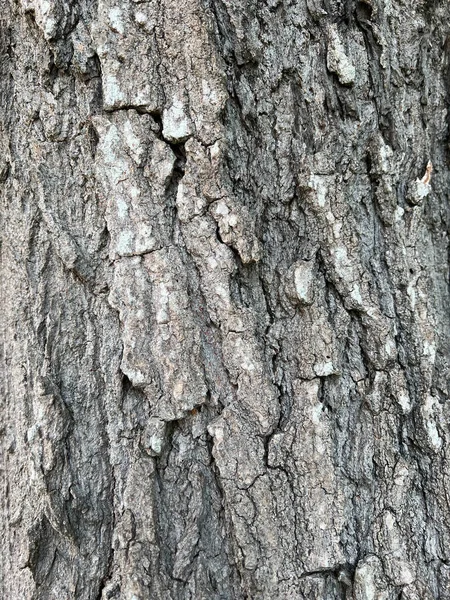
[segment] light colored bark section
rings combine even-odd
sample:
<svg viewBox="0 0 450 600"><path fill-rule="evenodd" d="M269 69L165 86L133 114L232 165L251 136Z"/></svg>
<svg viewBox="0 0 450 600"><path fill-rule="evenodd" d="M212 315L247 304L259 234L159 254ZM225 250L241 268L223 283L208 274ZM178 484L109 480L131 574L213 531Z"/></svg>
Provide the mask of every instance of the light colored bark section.
<svg viewBox="0 0 450 600"><path fill-rule="evenodd" d="M445 3L364 1L352 3L312 0L296 2L221 0L185 2L7 0L1 20L0 41L3 358L0 595L6 599L116 600L219 599L424 600L450 597L449 439L448 145L449 49L446 27L450 13Z"/></svg>

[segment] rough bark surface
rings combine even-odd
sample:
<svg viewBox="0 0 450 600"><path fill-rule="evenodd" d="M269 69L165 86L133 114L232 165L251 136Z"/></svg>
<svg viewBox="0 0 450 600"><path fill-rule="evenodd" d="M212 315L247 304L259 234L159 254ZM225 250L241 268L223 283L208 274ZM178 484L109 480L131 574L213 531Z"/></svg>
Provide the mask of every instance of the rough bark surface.
<svg viewBox="0 0 450 600"><path fill-rule="evenodd" d="M1 271L3 350L1 417L0 597L5 600L310 600L429 600L450 598L450 462L448 230L449 194L450 3L426 0L3 0L0 18L0 167L2 251Z"/></svg>

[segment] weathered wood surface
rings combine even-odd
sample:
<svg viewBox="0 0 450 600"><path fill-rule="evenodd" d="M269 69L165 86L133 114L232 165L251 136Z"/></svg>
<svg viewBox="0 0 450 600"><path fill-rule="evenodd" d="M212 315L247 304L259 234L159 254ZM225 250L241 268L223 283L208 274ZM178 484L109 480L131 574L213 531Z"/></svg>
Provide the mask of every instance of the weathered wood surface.
<svg viewBox="0 0 450 600"><path fill-rule="evenodd" d="M264 0L3 0L0 18L0 169L2 248L1 270L3 350L1 417L0 597L6 600L426 600L450 598L449 315L448 261L449 187L450 3L427 0Z"/></svg>

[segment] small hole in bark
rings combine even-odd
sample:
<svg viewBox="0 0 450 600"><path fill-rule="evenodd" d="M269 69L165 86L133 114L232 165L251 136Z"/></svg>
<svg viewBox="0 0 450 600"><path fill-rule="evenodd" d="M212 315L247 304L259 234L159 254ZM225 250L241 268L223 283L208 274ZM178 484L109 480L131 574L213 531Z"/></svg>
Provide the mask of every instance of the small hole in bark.
<svg viewBox="0 0 450 600"><path fill-rule="evenodd" d="M128 375L123 374L122 382L123 392L124 397L128 391L132 388L132 384L130 380L127 376Z"/></svg>
<svg viewBox="0 0 450 600"><path fill-rule="evenodd" d="M356 8L356 16L358 21L370 21L372 14L372 7L367 3L363 1L361 1L357 3Z"/></svg>

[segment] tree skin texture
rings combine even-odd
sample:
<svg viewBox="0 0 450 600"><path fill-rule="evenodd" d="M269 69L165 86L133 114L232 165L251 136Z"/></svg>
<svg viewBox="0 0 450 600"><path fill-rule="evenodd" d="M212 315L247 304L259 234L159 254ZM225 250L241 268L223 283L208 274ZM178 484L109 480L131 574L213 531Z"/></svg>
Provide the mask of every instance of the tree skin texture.
<svg viewBox="0 0 450 600"><path fill-rule="evenodd" d="M450 1L431 0L2 0L0 15L0 132L2 393L0 399L0 600L450 600L450 296L449 292L450 96Z"/></svg>

